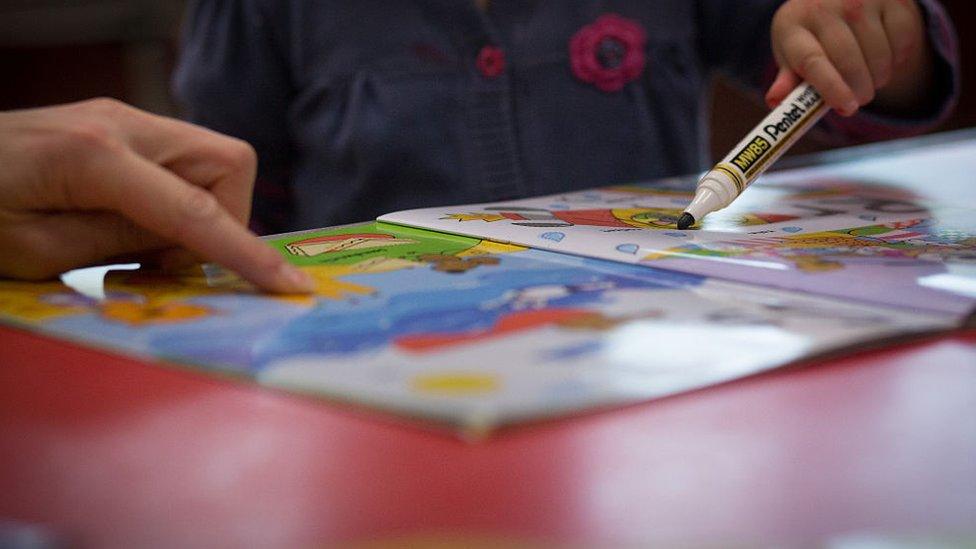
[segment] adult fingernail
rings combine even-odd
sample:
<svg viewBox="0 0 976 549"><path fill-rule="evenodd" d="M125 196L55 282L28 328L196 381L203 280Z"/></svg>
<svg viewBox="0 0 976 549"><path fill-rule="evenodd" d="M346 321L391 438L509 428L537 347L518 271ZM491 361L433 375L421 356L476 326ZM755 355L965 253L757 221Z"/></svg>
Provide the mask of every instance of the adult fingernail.
<svg viewBox="0 0 976 549"><path fill-rule="evenodd" d="M844 114L848 115L852 115L858 110L859 106L858 102L855 100L850 100L844 104Z"/></svg>
<svg viewBox="0 0 976 549"><path fill-rule="evenodd" d="M301 292L308 293L314 291L315 287L315 282L308 274L296 267L287 263L283 263L279 269L278 276L279 280L284 281L289 290L297 292Z"/></svg>

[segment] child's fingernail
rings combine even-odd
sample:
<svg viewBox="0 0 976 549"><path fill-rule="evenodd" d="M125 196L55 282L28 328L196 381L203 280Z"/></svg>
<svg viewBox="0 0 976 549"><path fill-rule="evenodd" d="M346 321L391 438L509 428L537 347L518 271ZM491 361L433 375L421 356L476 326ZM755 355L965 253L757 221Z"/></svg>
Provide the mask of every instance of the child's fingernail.
<svg viewBox="0 0 976 549"><path fill-rule="evenodd" d="M290 290L301 292L312 292L315 288L315 282L307 273L287 263L283 263L279 269L278 276L280 280L284 281Z"/></svg>
<svg viewBox="0 0 976 549"><path fill-rule="evenodd" d="M844 104L843 111L844 109L844 114L848 115L852 115L858 110L859 106L858 102L855 100L850 100Z"/></svg>

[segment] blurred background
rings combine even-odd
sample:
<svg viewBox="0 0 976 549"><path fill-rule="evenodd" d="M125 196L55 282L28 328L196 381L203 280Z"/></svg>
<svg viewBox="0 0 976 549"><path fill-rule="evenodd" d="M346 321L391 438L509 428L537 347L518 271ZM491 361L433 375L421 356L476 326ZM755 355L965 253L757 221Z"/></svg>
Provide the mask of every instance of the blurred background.
<svg viewBox="0 0 976 549"><path fill-rule="evenodd" d="M169 80L177 52L177 41L184 0L0 0L0 74L4 85L0 86L0 110L55 104L100 96L114 97L150 111L170 115L179 115L169 93ZM725 82L720 81L714 86L713 103L722 105L722 109L713 109L712 153L715 158L722 156L763 116L765 109L755 98L745 96ZM976 80L976 67L973 63L976 41L967 31L976 20L972 0L942 0L959 30L963 72L963 97L955 116L941 127L939 131L976 126L976 96L967 92ZM810 135L791 152L795 154L825 149L826 145Z"/></svg>

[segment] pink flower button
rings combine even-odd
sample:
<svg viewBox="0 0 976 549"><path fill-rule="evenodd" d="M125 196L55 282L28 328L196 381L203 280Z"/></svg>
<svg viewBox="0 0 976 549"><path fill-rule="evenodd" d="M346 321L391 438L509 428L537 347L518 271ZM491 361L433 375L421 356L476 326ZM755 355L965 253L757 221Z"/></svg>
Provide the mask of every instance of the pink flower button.
<svg viewBox="0 0 976 549"><path fill-rule="evenodd" d="M615 14L607 14L598 18L595 22L580 29L572 38L569 45L571 68L575 77L583 82L590 83L600 90L606 92L615 92L623 88L625 84L638 78L643 71L646 63L644 50L646 45L646 33L639 23Z"/></svg>
<svg viewBox="0 0 976 549"><path fill-rule="evenodd" d="M490 78L494 78L502 74L506 67L505 55L502 49L495 46L485 45L479 52L476 61L476 66L483 76Z"/></svg>

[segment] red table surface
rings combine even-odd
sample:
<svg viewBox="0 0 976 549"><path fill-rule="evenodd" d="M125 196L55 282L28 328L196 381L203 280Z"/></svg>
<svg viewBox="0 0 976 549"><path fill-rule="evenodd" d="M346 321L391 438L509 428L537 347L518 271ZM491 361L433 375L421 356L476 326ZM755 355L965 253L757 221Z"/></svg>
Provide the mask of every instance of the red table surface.
<svg viewBox="0 0 976 549"><path fill-rule="evenodd" d="M477 444L395 421L386 416L264 389L250 384L132 360L7 328L0 328L0 518L45 524L70 542L86 546L303 546L341 542L428 540L576 543L586 546L628 544L822 543L859 536L905 539L976 539L976 332L966 332L785 370L650 403L563 420L511 428Z"/></svg>

